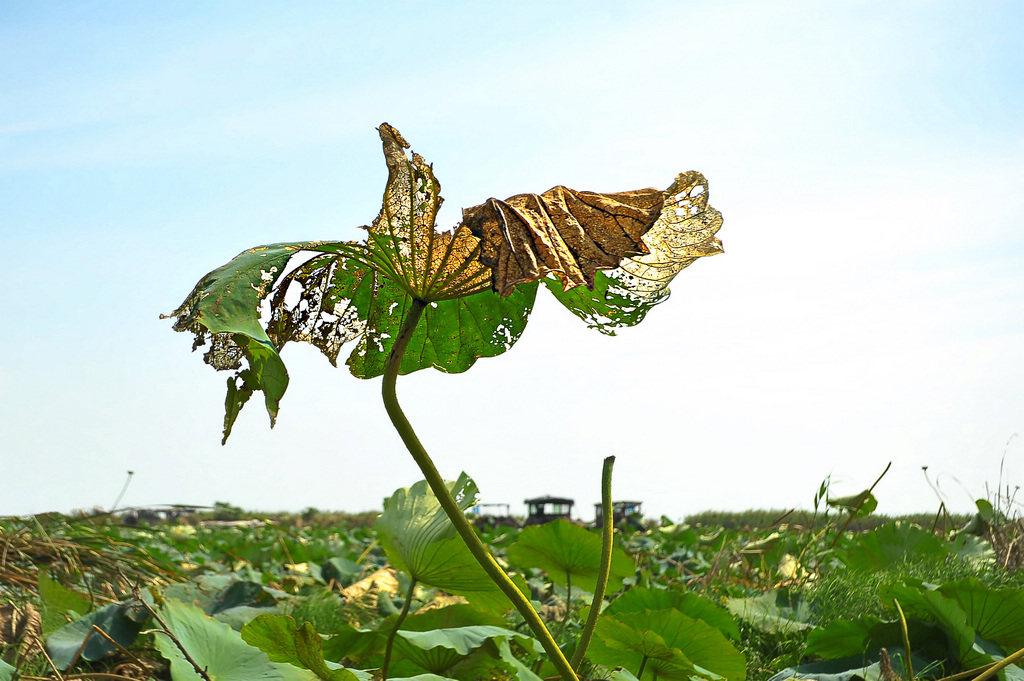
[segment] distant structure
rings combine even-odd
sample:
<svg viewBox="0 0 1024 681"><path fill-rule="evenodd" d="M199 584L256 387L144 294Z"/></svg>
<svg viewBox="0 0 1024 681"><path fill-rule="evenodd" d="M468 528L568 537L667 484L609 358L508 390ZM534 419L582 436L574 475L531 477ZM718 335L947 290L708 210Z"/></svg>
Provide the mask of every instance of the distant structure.
<svg viewBox="0 0 1024 681"><path fill-rule="evenodd" d="M524 523L524 526L540 524L559 519L571 520L571 515L574 499L549 496L543 496L523 501L528 507L528 516Z"/></svg>
<svg viewBox="0 0 1024 681"><path fill-rule="evenodd" d="M502 503L483 503L473 506L472 511L474 516L473 521L474 525L481 527L495 527L499 526L514 527L518 527L518 521L511 516L510 505Z"/></svg>
<svg viewBox="0 0 1024 681"><path fill-rule="evenodd" d="M617 526L624 521L637 527L642 527L642 515L641 508L642 502L638 501L613 501L612 506L613 526ZM595 503L595 516L594 527L599 528L603 527L603 503Z"/></svg>

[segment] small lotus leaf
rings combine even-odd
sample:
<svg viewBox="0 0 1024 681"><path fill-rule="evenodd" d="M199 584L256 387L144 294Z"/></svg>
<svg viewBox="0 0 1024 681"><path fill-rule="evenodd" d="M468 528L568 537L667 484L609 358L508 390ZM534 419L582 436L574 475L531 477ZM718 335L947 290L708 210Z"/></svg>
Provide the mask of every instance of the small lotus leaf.
<svg viewBox="0 0 1024 681"><path fill-rule="evenodd" d="M149 616L146 610L136 602L109 604L57 630L46 639L46 647L55 665L61 670L67 670L81 649L80 658L89 661L95 661L115 650L115 646L104 637L93 632L94 626L102 630L120 646L127 647L133 643Z"/></svg>
<svg viewBox="0 0 1024 681"><path fill-rule="evenodd" d="M516 542L507 548L507 559L518 566L544 569L551 580L559 584L567 584L591 592L596 589L601 553L601 537L597 534L560 518L544 524L527 527L522 530ZM615 547L612 554L611 571L607 589L610 594L622 587L622 579L632 575L635 570L634 562L621 548Z"/></svg>
<svg viewBox="0 0 1024 681"><path fill-rule="evenodd" d="M841 559L852 569L874 571L885 569L909 559L926 558L942 559L949 555L949 546L933 534L913 524L893 522L860 534Z"/></svg>
<svg viewBox="0 0 1024 681"><path fill-rule="evenodd" d="M273 663L287 663L301 669L312 671L318 678L327 681L358 681L359 676L335 663L325 661L323 649L323 640L310 623L304 622L300 627L291 617L279 615L261 614L243 627L241 634L243 641L265 652Z"/></svg>
<svg viewBox="0 0 1024 681"><path fill-rule="evenodd" d="M810 607L806 600L785 590L772 590L756 596L741 598L728 598L726 604L729 611L741 619L767 632L777 632L796 631L810 628Z"/></svg>
<svg viewBox="0 0 1024 681"><path fill-rule="evenodd" d="M613 616L619 613L635 612L673 608L690 617L701 620L716 628L729 638L737 640L741 637L736 622L729 612L713 602L694 593L665 589L633 588L618 597L603 610L602 614Z"/></svg>
<svg viewBox="0 0 1024 681"><path fill-rule="evenodd" d="M68 624L67 615L75 619L90 612L94 607L91 601L80 594L67 588L47 575L45 571L40 571L38 577L38 590L42 605L42 635L46 637Z"/></svg>

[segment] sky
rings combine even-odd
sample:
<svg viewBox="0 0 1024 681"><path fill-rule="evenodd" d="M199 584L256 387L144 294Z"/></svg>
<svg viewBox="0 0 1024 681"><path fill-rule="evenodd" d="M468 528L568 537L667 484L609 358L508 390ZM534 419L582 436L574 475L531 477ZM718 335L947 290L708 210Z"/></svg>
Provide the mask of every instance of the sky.
<svg viewBox="0 0 1024 681"><path fill-rule="evenodd" d="M1024 43L1024 4L1013 2L870 1L402 2L13 2L0 3L0 224L6 277L0 312L0 515L112 506L133 470L120 506L229 503L255 510L374 510L394 491L422 477L383 412L379 380L358 380L306 345L284 349L291 380L274 430L256 399L243 411L226 446L220 446L226 374L212 371L160 314L174 310L203 275L252 245L311 239L358 239L377 213L387 173L375 127L390 122L435 169L445 200L437 227L450 230L467 206L558 185L603 192L668 186L678 172L696 168L708 177L711 204L724 214L723 254L700 260L673 280L671 297L637 326L609 338L589 329L542 290L526 332L510 351L454 376L428 369L399 379L398 397L443 476L470 473L486 501L524 512L523 498L550 494L575 498L577 517L592 518L604 456L615 455L614 498L643 500L646 515L676 520L704 509L809 508L823 479L835 497L860 492L893 464L875 489L881 513L972 511L974 500L1024 483L1024 270Z"/></svg>

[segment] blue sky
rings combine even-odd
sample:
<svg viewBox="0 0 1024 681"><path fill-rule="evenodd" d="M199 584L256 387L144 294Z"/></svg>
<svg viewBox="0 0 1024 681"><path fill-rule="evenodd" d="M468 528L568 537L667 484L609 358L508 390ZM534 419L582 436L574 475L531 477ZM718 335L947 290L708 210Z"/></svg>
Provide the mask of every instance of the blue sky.
<svg viewBox="0 0 1024 681"><path fill-rule="evenodd" d="M831 474L837 494L856 493L894 462L877 491L882 512L933 511L939 503L920 470L925 465L951 508L965 510L997 482L1005 451L1004 483L1021 484L1024 444L1014 436L1024 425L1024 159L1024 6L1011 2L914 2L523 3L222 3L10 2L0 5L0 232L7 249L0 374L0 514L111 505L129 469L136 472L123 504L228 502L257 509L368 509L420 476L382 413L378 381L358 381L307 347L285 350L292 381L275 430L254 405L245 410L226 448L219 445L224 383L159 316L175 308L201 276L251 245L314 238L355 239L377 213L386 174L375 126L390 121L434 167L446 198L438 227L454 226L463 206L561 184L600 192L668 185L679 170L700 169L709 178L711 203L723 212L725 254L697 263L674 281L672 298L637 327L606 339L542 298L522 340L508 353L456 376L424 371L399 381L399 396L442 472L451 479L464 469L479 482L485 501L512 503L547 492L575 497L584 516L597 498L601 459L616 453L616 497L645 499L647 512L675 517L703 509L808 506L821 479Z"/></svg>

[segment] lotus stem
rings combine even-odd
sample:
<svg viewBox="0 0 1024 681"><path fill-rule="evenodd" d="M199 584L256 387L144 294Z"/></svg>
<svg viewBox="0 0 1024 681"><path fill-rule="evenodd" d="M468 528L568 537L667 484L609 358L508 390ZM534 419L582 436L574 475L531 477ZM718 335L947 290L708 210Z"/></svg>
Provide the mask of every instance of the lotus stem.
<svg viewBox="0 0 1024 681"><path fill-rule="evenodd" d="M613 545L613 535L614 531L611 487L612 473L615 457L610 455L604 461L602 475L602 548L597 585L593 595L593 599L588 617L580 637L579 642L572 658L571 665L574 670L578 671L591 640L601 608L610 574L610 567Z"/></svg>
<svg viewBox="0 0 1024 681"><path fill-rule="evenodd" d="M563 615L560 627L560 636L563 635L570 619L572 608L572 594L571 573L567 571L566 574L566 584L567 592L565 604L565 611ZM575 670L577 665L572 665Z"/></svg>
<svg viewBox="0 0 1024 681"><path fill-rule="evenodd" d="M646 665L648 661L648 656L644 655L638 670L636 677L638 679L642 678Z"/></svg>
<svg viewBox="0 0 1024 681"><path fill-rule="evenodd" d="M386 644L384 658L381 669L381 677L382 681L387 681L390 662L395 638L410 609L417 581L414 576L410 582L409 588L406 594L405 602L392 630L389 635Z"/></svg>
<svg viewBox="0 0 1024 681"><path fill-rule="evenodd" d="M913 681L915 677L911 657L911 648L909 639L909 635L907 623L904 613L897 599L893 599L900 620L902 637L904 649L904 667L908 681Z"/></svg>
<svg viewBox="0 0 1024 681"><path fill-rule="evenodd" d="M530 602L498 564L478 536L451 494L443 478L437 470L398 403L395 386L403 355L427 303L414 298L401 330L395 340L384 371L382 392L385 408L398 434L421 470L428 484L464 542L484 570L522 615L538 639L564 681L579 681L575 673Z"/></svg>
<svg viewBox="0 0 1024 681"><path fill-rule="evenodd" d="M1024 659L1024 647L1014 653L998 661L974 679L974 681L987 681L996 675L1000 671L1009 665L1017 663Z"/></svg>

